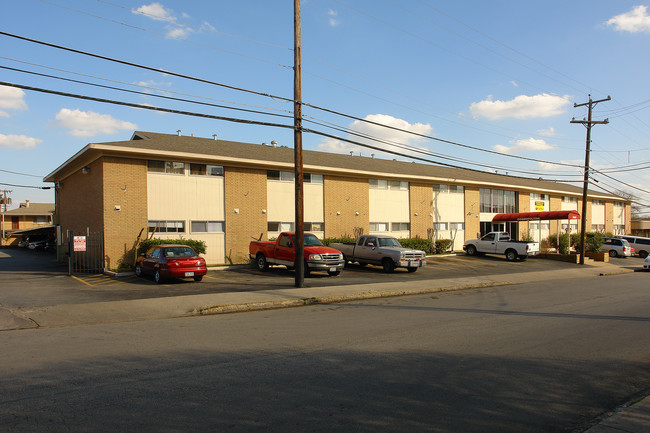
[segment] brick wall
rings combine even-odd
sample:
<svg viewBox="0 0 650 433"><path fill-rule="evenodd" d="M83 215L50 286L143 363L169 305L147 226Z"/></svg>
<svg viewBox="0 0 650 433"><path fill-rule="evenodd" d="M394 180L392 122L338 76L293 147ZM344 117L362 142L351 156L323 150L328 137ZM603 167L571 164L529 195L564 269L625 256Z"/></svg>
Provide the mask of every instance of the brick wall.
<svg viewBox="0 0 650 433"><path fill-rule="evenodd" d="M106 267L110 269L126 266L133 266L137 247L137 240L141 230L143 237L147 236L148 213L147 206L147 174L146 161L111 157L103 157L104 182L103 187L103 206Z"/></svg>
<svg viewBox="0 0 650 433"><path fill-rule="evenodd" d="M356 178L324 176L324 203L325 237L354 237L355 228L361 228L366 235L369 231L369 184L367 178Z"/></svg>
<svg viewBox="0 0 650 433"><path fill-rule="evenodd" d="M530 193L520 191L517 194L517 201L518 199L517 208L517 212L531 212L530 199ZM518 222L518 231L519 239L523 239L527 237L530 233L530 223L526 221Z"/></svg>
<svg viewBox="0 0 650 433"><path fill-rule="evenodd" d="M479 187L471 187L467 186L465 189L465 235L466 239L473 238L480 236L480 198Z"/></svg>
<svg viewBox="0 0 650 433"><path fill-rule="evenodd" d="M84 233L88 230L92 232L101 232L103 228L103 165L100 159L86 166L90 169L87 174L82 173L81 168L68 177L62 180L56 191L56 212L63 237L61 241L63 245L67 245L66 230L71 230L75 233Z"/></svg>
<svg viewBox="0 0 650 433"><path fill-rule="evenodd" d="M417 183L409 183L410 219L411 237L424 239L428 238L428 229L432 228L432 217L431 217L433 202L433 193L431 184Z"/></svg>
<svg viewBox="0 0 650 433"><path fill-rule="evenodd" d="M226 249L225 253L226 263L247 263L250 240L259 238L262 233L262 240L267 240L267 217L263 212L267 207L267 170L225 167L224 171L225 197L225 241Z"/></svg>

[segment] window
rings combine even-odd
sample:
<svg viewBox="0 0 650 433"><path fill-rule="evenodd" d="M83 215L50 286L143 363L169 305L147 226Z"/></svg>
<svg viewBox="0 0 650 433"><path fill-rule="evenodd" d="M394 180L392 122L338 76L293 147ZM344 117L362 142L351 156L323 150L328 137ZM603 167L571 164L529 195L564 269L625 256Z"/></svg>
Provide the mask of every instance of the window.
<svg viewBox="0 0 650 433"><path fill-rule="evenodd" d="M562 198L562 202L567 203L577 203L578 201L577 197L573 197L563 196Z"/></svg>
<svg viewBox="0 0 650 433"><path fill-rule="evenodd" d="M394 222L392 223L391 224L391 231L409 231L410 229L410 223L406 222Z"/></svg>
<svg viewBox="0 0 650 433"><path fill-rule="evenodd" d="M33 219L33 223L36 224L48 224L49 222L49 217L47 216L34 216Z"/></svg>
<svg viewBox="0 0 650 433"><path fill-rule="evenodd" d="M201 164L196 164L190 163L190 175L198 175L219 176L223 176L224 170L222 166Z"/></svg>
<svg viewBox="0 0 650 433"><path fill-rule="evenodd" d="M387 189L388 187L388 182L387 180L375 179L369 179L369 185L370 189Z"/></svg>
<svg viewBox="0 0 650 433"><path fill-rule="evenodd" d="M392 180L391 182L390 180L390 189L395 190L408 190L408 182L402 181L396 181Z"/></svg>
<svg viewBox="0 0 650 433"><path fill-rule="evenodd" d="M464 223L462 222L451 222L450 225L450 230L464 230Z"/></svg>
<svg viewBox="0 0 650 433"><path fill-rule="evenodd" d="M370 231L381 232L387 232L388 230L388 223L378 222L371 222L369 225L369 229Z"/></svg>
<svg viewBox="0 0 650 433"><path fill-rule="evenodd" d="M185 221L153 221L151 219L148 223L148 232L169 233L185 233Z"/></svg>
<svg viewBox="0 0 650 433"><path fill-rule="evenodd" d="M547 194L545 194L531 193L531 199L536 200L545 200L543 201L549 200L549 195Z"/></svg>
<svg viewBox="0 0 650 433"><path fill-rule="evenodd" d="M447 229L447 223L445 222L437 222L433 224L433 228L436 230L441 231L446 231Z"/></svg>
<svg viewBox="0 0 650 433"><path fill-rule="evenodd" d="M276 222L268 221L267 226L268 232L281 232L294 231L294 223L292 222Z"/></svg>
<svg viewBox="0 0 650 433"><path fill-rule="evenodd" d="M605 229L605 228L604 224L592 224L592 231L604 233Z"/></svg>
<svg viewBox="0 0 650 433"><path fill-rule="evenodd" d="M323 184L323 175L317 174L306 173L303 175L304 183L320 184Z"/></svg>
<svg viewBox="0 0 650 433"><path fill-rule="evenodd" d="M304 222L304 229L305 231L316 232L320 232L324 231L324 223L322 222Z"/></svg>
<svg viewBox="0 0 650 433"><path fill-rule="evenodd" d="M284 181L289 182L293 182L294 180L294 172L284 171L268 170L267 173L267 180Z"/></svg>
<svg viewBox="0 0 650 433"><path fill-rule="evenodd" d="M181 162L173 161L164 161L148 160L147 163L148 172L162 173L173 174L185 174L185 163Z"/></svg>
<svg viewBox="0 0 650 433"><path fill-rule="evenodd" d="M604 200L593 200L593 205L605 205L605 204Z"/></svg>
<svg viewBox="0 0 650 433"><path fill-rule="evenodd" d="M449 192L452 193L463 193L464 191L464 187L460 185L450 185L449 188Z"/></svg>
<svg viewBox="0 0 650 433"><path fill-rule="evenodd" d="M436 192L443 193L447 193L448 191L448 185L442 184L433 184L433 191Z"/></svg>
<svg viewBox="0 0 650 433"><path fill-rule="evenodd" d="M224 233L224 222L220 221L191 221L191 233Z"/></svg>
<svg viewBox="0 0 650 433"><path fill-rule="evenodd" d="M516 212L516 196L515 191L508 191L492 189L480 188L480 212L487 213L511 213Z"/></svg>

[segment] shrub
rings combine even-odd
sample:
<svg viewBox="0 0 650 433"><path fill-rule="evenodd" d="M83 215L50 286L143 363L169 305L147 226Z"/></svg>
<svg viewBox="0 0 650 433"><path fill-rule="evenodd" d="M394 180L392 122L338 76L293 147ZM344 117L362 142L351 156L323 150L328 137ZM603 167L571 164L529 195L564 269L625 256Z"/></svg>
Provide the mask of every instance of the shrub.
<svg viewBox="0 0 650 433"><path fill-rule="evenodd" d="M604 241L602 233L598 232L586 232L586 238L585 251L588 253L596 253L600 252L602 246ZM579 252L581 251L580 234L571 234L571 241L573 245L575 250Z"/></svg>
<svg viewBox="0 0 650 433"><path fill-rule="evenodd" d="M435 246L432 240L428 239L414 238L410 238L408 239L397 239L404 248L416 249L424 251L427 254L435 254Z"/></svg>
<svg viewBox="0 0 650 433"><path fill-rule="evenodd" d="M450 239L440 239L435 241L435 253L437 254L441 254L448 253L450 250L452 244L452 240Z"/></svg>
<svg viewBox="0 0 650 433"><path fill-rule="evenodd" d="M570 245L571 239L568 233L564 233L559 235L559 246L558 243L558 236L555 234L548 236L548 242L561 254L569 254Z"/></svg>
<svg viewBox="0 0 650 433"><path fill-rule="evenodd" d="M141 241L138 246L137 253L138 256L144 253L151 247L156 245L169 244L177 244L186 245L190 247L195 250L199 254L204 254L206 251L206 244L204 241L188 239L165 239L153 238L151 239L145 239Z"/></svg>
<svg viewBox="0 0 650 433"><path fill-rule="evenodd" d="M342 237L344 238L323 238L322 243L326 246L328 246L333 243L352 243L356 242L356 239L347 237Z"/></svg>

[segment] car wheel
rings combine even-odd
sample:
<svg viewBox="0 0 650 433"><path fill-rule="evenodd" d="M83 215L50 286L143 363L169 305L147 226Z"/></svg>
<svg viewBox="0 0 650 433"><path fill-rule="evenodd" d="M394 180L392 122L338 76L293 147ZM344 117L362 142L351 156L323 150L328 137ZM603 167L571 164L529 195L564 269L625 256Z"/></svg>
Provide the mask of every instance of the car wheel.
<svg viewBox="0 0 650 433"><path fill-rule="evenodd" d="M342 272L339 270L335 271L328 271L328 275L331 276L337 276Z"/></svg>
<svg viewBox="0 0 650 433"><path fill-rule="evenodd" d="M304 265L304 275L305 277L309 276L311 272L309 266L307 262L305 260Z"/></svg>
<svg viewBox="0 0 650 433"><path fill-rule="evenodd" d="M617 252L614 250L609 250L609 256L612 257L617 257Z"/></svg>
<svg viewBox="0 0 650 433"><path fill-rule="evenodd" d="M195 282L199 282L202 281L203 277L204 276L194 276L193 278Z"/></svg>
<svg viewBox="0 0 650 433"><path fill-rule="evenodd" d="M138 262L135 267L135 275L139 277L142 277L142 269L140 264Z"/></svg>
<svg viewBox="0 0 650 433"><path fill-rule="evenodd" d="M382 261L382 266L385 273L389 273L393 272L395 268L395 264L394 263L391 259L387 258L384 258Z"/></svg>
<svg viewBox="0 0 650 433"><path fill-rule="evenodd" d="M407 267L408 272L411 273L416 272L418 268L416 267Z"/></svg>
<svg viewBox="0 0 650 433"><path fill-rule="evenodd" d="M256 259L256 263L258 270L262 271L266 271L268 268L268 263L264 255L260 253L260 254L257 255Z"/></svg>
<svg viewBox="0 0 650 433"><path fill-rule="evenodd" d="M162 281L162 275L161 275L159 270L157 269L155 269L154 274L154 281L157 283L161 283Z"/></svg>
<svg viewBox="0 0 650 433"><path fill-rule="evenodd" d="M467 255L472 256L473 256L477 255L477 251L475 246L473 245L468 245L466 249Z"/></svg>
<svg viewBox="0 0 650 433"><path fill-rule="evenodd" d="M505 255L507 260L512 262L516 260L518 256L518 254L513 250L507 250L505 253Z"/></svg>
<svg viewBox="0 0 650 433"><path fill-rule="evenodd" d="M642 250L638 252L639 257L644 259L648 256L648 252L644 250Z"/></svg>

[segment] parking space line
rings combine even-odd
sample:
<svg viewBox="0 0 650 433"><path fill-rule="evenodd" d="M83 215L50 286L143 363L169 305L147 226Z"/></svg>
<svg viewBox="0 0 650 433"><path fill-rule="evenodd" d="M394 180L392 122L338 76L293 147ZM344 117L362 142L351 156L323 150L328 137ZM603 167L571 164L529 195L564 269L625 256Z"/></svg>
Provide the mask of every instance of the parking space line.
<svg viewBox="0 0 650 433"><path fill-rule="evenodd" d="M71 275L72 278L78 281L91 287L93 287L93 285L85 281L84 280L73 275Z"/></svg>

